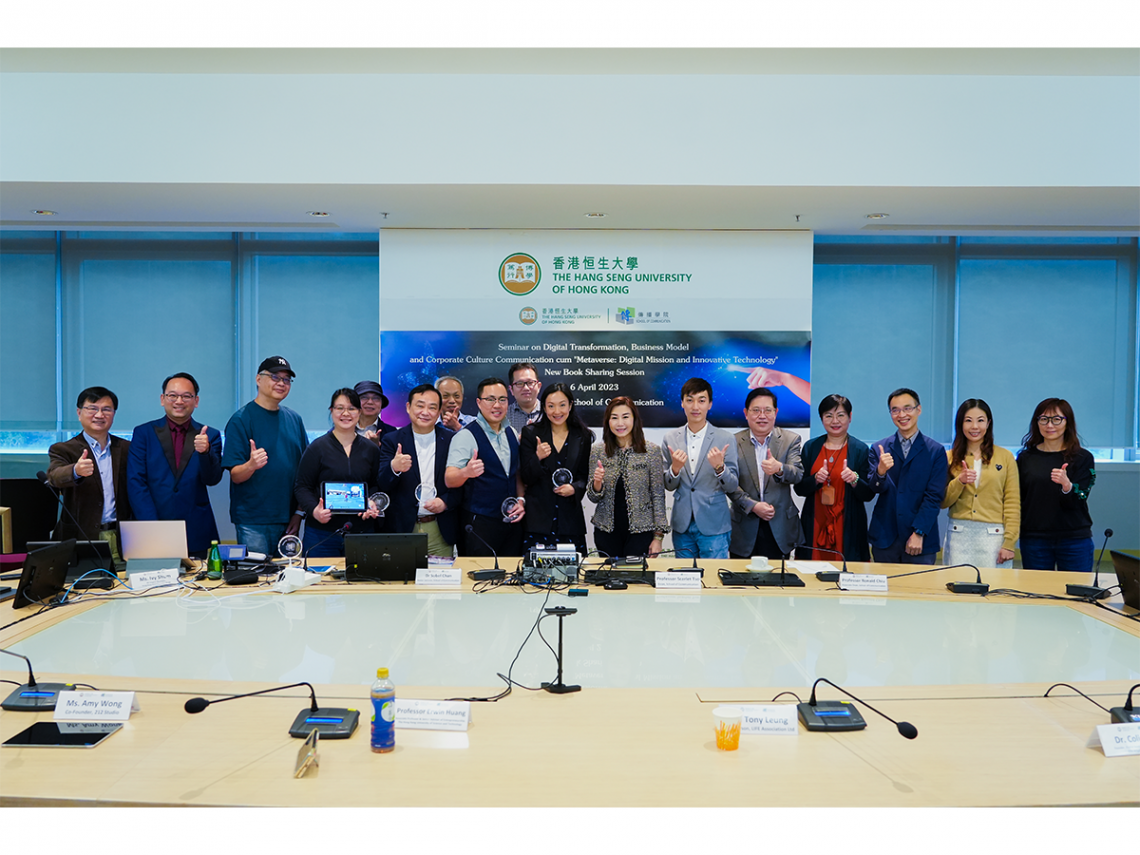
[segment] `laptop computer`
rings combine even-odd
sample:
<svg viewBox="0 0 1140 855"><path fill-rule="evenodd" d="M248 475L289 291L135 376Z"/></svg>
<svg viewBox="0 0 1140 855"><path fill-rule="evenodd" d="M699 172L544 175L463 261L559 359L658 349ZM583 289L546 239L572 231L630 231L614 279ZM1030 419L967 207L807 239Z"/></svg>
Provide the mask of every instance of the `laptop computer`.
<svg viewBox="0 0 1140 855"><path fill-rule="evenodd" d="M70 539L28 553L13 602L13 608L20 608L30 605L47 605L52 598L64 589L67 570L73 559L76 547L76 540Z"/></svg>
<svg viewBox="0 0 1140 855"><path fill-rule="evenodd" d="M1113 550L1110 554L1112 558L1116 575L1124 602L1129 607L1140 610L1140 557Z"/></svg>
<svg viewBox="0 0 1140 855"><path fill-rule="evenodd" d="M181 520L171 521L123 521L119 523L121 553L126 560L137 559L175 559L188 558L185 521Z"/></svg>
<svg viewBox="0 0 1140 855"><path fill-rule="evenodd" d="M428 538L426 533L353 534L345 534L345 582L372 582L383 581L414 582L417 568L427 568L427 548Z"/></svg>
<svg viewBox="0 0 1140 855"><path fill-rule="evenodd" d="M67 571L64 584L68 586L74 585L77 590L96 589L109 589L114 586L116 580L113 575L117 572L112 556L110 543L102 540L92 541L75 541L75 552ZM59 541L32 541L27 544L30 552L56 545Z"/></svg>

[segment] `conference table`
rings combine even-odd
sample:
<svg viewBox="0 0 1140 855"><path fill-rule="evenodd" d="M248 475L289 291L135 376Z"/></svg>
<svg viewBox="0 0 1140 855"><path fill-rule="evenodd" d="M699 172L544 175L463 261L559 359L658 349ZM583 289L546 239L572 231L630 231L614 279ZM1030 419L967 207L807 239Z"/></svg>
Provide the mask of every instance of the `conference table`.
<svg viewBox="0 0 1140 855"><path fill-rule="evenodd" d="M1088 740L1109 715L1067 687L1043 694L1055 682L1068 682L1105 707L1117 707L1140 677L1140 626L1117 597L1098 605L1061 599L1025 599L1024 594L1064 596L1065 584L1089 582L1078 574L982 569L993 592L985 597L952 594L945 583L972 580L961 568L890 579L887 593L842 591L811 574L823 564L799 562L804 588L725 588L715 570L743 570L745 562L702 560L704 588L678 591L639 585L616 591L591 586L587 597L567 598L564 591L499 587L479 593L465 574L456 588L324 581L295 593L222 587L136 599L81 598L72 605L41 611L4 609L0 645L31 657L38 679L90 684L106 691L134 691L139 707L120 731L92 751L0 747L0 806L140 805L477 806L896 806L1140 805L1140 757L1107 757ZM369 686L379 664L391 666L399 698L492 697L503 690L502 672L530 688L554 677L557 619L542 621L543 640L528 634L539 614L557 604L580 610L564 620L564 679L583 690L563 695L517 688L496 702L471 703L471 724L465 733L398 729L395 752L373 755L368 746ZM780 704L806 700L815 677L826 677L893 718L914 723L920 734L911 741L863 705L864 731L742 736L737 752L716 749L712 712L719 704ZM308 679L322 705L360 709L361 725L350 739L320 741L320 766L301 779L292 775L300 741L287 735L289 724L310 699L303 687L220 704L192 716L182 708L190 697L218 698ZM0 711L0 740L53 714ZM21 683L28 676L18 660L5 656L0 677ZM902 574L914 567L851 564L854 573ZM487 568L489 560L459 559L461 569ZM840 701L845 696L821 684L819 698ZM650 570L668 570L676 561L654 559Z"/></svg>

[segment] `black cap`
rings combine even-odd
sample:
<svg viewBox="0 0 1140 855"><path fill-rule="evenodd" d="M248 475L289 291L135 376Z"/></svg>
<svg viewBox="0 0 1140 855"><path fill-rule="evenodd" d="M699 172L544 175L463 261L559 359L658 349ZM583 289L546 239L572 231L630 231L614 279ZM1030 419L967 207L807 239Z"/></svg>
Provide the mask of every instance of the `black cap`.
<svg viewBox="0 0 1140 855"><path fill-rule="evenodd" d="M382 400L382 407L385 408L389 405L389 400L383 392L382 387L378 382L372 381L361 381L354 386L354 390L358 396L366 394L376 394L380 396Z"/></svg>
<svg viewBox="0 0 1140 855"><path fill-rule="evenodd" d="M289 363L283 356L273 356L264 360L260 365L258 369L258 374L265 372L275 373L283 371L295 379L296 375Z"/></svg>

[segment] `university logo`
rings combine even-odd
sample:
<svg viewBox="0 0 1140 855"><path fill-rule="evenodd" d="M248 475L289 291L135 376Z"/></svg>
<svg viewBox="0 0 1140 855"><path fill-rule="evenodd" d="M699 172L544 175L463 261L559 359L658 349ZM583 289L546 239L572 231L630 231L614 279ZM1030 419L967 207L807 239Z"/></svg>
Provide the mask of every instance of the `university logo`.
<svg viewBox="0 0 1140 855"><path fill-rule="evenodd" d="M636 315L636 311L634 307L629 307L627 308L618 308L616 311L616 319L618 323L630 325L634 324L634 319Z"/></svg>
<svg viewBox="0 0 1140 855"><path fill-rule="evenodd" d="M519 296L524 296L534 291L538 286L541 276L540 267L536 259L526 253L515 253L508 257L500 264L498 276L501 286L510 293Z"/></svg>
<svg viewBox="0 0 1140 855"><path fill-rule="evenodd" d="M522 309L519 314L520 321L525 325L531 325L537 322L538 316L537 310L534 308L529 306Z"/></svg>

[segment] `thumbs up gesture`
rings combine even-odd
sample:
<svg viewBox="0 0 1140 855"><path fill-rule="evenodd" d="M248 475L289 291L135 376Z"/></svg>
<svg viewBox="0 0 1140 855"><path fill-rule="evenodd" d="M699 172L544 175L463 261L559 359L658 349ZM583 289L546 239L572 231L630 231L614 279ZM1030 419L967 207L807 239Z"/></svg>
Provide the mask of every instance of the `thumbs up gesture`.
<svg viewBox="0 0 1140 855"><path fill-rule="evenodd" d="M391 462L391 468L394 473L402 473L407 471L411 468L412 462L411 456L402 452L402 444L398 444L395 454Z"/></svg>
<svg viewBox="0 0 1140 855"><path fill-rule="evenodd" d="M773 456L769 448L767 456L761 463L761 467L764 473L769 476L773 476L782 472L783 464Z"/></svg>
<svg viewBox="0 0 1140 855"><path fill-rule="evenodd" d="M94 462L90 457L89 450L84 449L79 460L74 464L74 474L76 478L83 478L93 475L95 470Z"/></svg>
<svg viewBox="0 0 1140 855"><path fill-rule="evenodd" d="M208 453L210 446L207 431L208 430L207 426L203 425L202 429L194 438L194 448L197 453Z"/></svg>
<svg viewBox="0 0 1140 855"><path fill-rule="evenodd" d="M268 461L268 456L265 450L257 447L255 440L250 439L250 452L249 463L256 469L260 469L267 465Z"/></svg>
<svg viewBox="0 0 1140 855"><path fill-rule="evenodd" d="M552 451L551 445L543 441L539 441L536 446L536 454L539 460L542 460L551 455Z"/></svg>
<svg viewBox="0 0 1140 855"><path fill-rule="evenodd" d="M331 519L333 515L331 511L325 508L322 497L318 502L312 513L312 517L321 524L327 524Z"/></svg>
<svg viewBox="0 0 1140 855"><path fill-rule="evenodd" d="M669 449L671 457L671 469L674 476L678 476L688 460L687 453L679 449Z"/></svg>
<svg viewBox="0 0 1140 855"><path fill-rule="evenodd" d="M815 474L815 479L818 484L826 484L830 476L826 461Z"/></svg>
<svg viewBox="0 0 1140 855"><path fill-rule="evenodd" d="M481 476L484 471L484 462L478 459L478 450L477 448L472 451L471 457L463 470L467 479Z"/></svg>
<svg viewBox="0 0 1140 855"><path fill-rule="evenodd" d="M1070 492L1072 488L1072 483L1067 474L1068 463L1064 463L1060 468L1051 470L1051 480L1061 486L1064 493Z"/></svg>
<svg viewBox="0 0 1140 855"><path fill-rule="evenodd" d="M720 472L724 466L724 458L729 446L726 444L723 448L719 448L714 445L710 448L706 458L713 467L715 472Z"/></svg>
<svg viewBox="0 0 1140 855"><path fill-rule="evenodd" d="M599 459L593 474L593 488L595 492L601 492L603 486L603 482L605 471L602 461Z"/></svg>
<svg viewBox="0 0 1140 855"><path fill-rule="evenodd" d="M882 444L879 444L878 449L880 455L877 470L878 475L881 477L889 470L893 467L894 463L893 457L890 453L884 452Z"/></svg>

